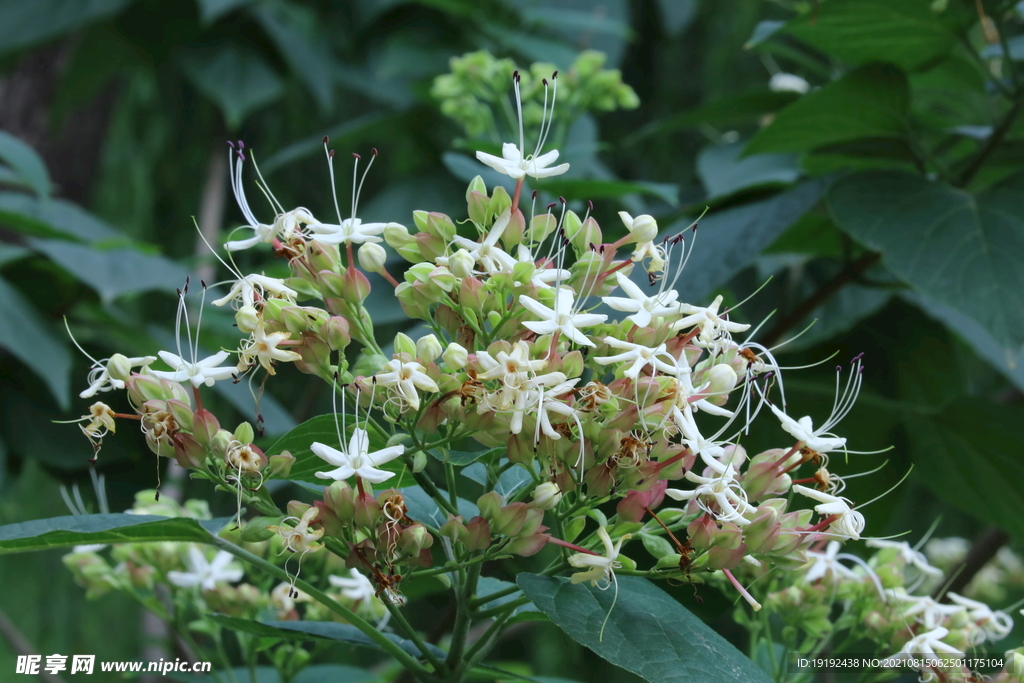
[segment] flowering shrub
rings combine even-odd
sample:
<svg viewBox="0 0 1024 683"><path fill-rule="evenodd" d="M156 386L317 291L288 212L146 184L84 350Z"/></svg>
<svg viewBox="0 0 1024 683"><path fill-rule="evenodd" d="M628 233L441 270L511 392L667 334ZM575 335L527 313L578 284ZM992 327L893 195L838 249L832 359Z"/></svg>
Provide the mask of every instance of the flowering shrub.
<svg viewBox="0 0 1024 683"><path fill-rule="evenodd" d="M373 644L421 680L457 681L478 670L504 628L528 604L566 628L546 605L551 592L595 601L600 618L587 621L587 645L616 662L610 640L623 638L620 619L662 623L631 600L641 579L715 584L743 600L736 619L760 639L773 637L761 606L786 621L781 640L790 651L809 650L844 628L875 643L883 654L917 655L958 653L1008 634L1012 621L979 602L952 593L948 605L917 592L938 571L909 545L872 538L879 551L868 563L839 549L864 535L866 504L845 498L843 475L829 456L854 453L836 431L857 400L863 370L860 355L839 367L832 410L814 418L789 413L781 366L721 295L708 302L684 303L674 287L696 246L697 224L678 234L663 234L653 216L619 213L626 234L608 240L589 210L558 200L544 205L525 183L567 172L557 149L544 150L559 107L559 76L533 67L529 80L513 71L518 140L503 143L500 155L478 151L478 161L516 181L513 193L475 177L466 190L465 217L417 210L407 222L368 223L358 217L359 192L372 160L355 157L351 210L321 222L308 208L284 208L258 174L249 177L250 150L240 141L228 149L232 188L246 222L218 254L233 280L211 305L234 308L239 346L200 358L198 332L208 284L187 281L178 294L177 347L151 356L95 360L82 399L122 390L127 398L94 402L79 424L97 452L105 435L137 422L150 449L235 497L237 514L200 542L184 545L168 541L114 547L112 567L96 547L78 547L65 560L93 596L116 587L186 632L206 633L220 649L223 628L236 631L247 663L263 654L286 680L311 658L295 641L294 633ZM333 389L334 413L311 420L266 449L256 445L257 429L246 422L229 431L203 403L203 391L216 383L284 374L286 365L321 379ZM406 585L432 576L453 591L457 609L445 649L425 641L403 615ZM465 83L477 66L503 71L477 54L455 62L455 73L435 84L469 131L485 131L488 119ZM589 86L608 91L589 106L634 105L628 92L587 55L572 72L576 107ZM382 339L366 301L374 286L395 297L420 332ZM518 585L483 578L483 570L511 557L545 552L546 568ZM132 513L214 524L201 504L178 505L155 496L141 500ZM248 249L269 249L290 267L286 279L238 270L230 255ZM765 675L712 633L685 657L728 661L754 679ZM299 482L317 493L311 504L293 500L282 510L269 491L274 480ZM742 441L753 430L773 430L778 447L749 454ZM966 680L971 671L924 669L921 676ZM270 201L272 216L249 203L253 185ZM468 627L481 619L491 624L471 641ZM323 139L333 182L335 153ZM254 636L271 638L265 652Z"/></svg>

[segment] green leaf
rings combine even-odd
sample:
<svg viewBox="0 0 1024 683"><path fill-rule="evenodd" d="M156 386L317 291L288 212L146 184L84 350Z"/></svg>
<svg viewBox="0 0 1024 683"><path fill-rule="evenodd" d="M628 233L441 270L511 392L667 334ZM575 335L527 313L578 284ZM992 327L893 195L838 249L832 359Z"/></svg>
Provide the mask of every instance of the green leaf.
<svg viewBox="0 0 1024 683"><path fill-rule="evenodd" d="M655 135L662 135L706 124L724 127L746 123L776 112L799 99L800 94L792 92L774 92L766 90L760 90L716 99L687 112L655 120L624 139L623 147Z"/></svg>
<svg viewBox="0 0 1024 683"><path fill-rule="evenodd" d="M8 553L32 551L86 544L106 544L163 541L192 542L205 543L227 523L227 519L202 520L121 513L100 514L56 517L0 526L0 553Z"/></svg>
<svg viewBox="0 0 1024 683"><path fill-rule="evenodd" d="M248 667L237 667L229 670L230 680L240 683L281 683L280 675L274 667L266 666L255 667L255 678ZM168 674L168 679L180 683L219 683L222 679L211 674L200 674L179 672ZM293 679L292 683L297 679Z"/></svg>
<svg viewBox="0 0 1024 683"><path fill-rule="evenodd" d="M188 48L181 58L182 69L199 90L220 108L230 129L236 130L250 113L276 100L283 93L283 85L278 75L256 51L233 43L225 43L219 45Z"/></svg>
<svg viewBox="0 0 1024 683"><path fill-rule="evenodd" d="M252 0L198 0L201 22L206 25L211 24L224 15L240 7L251 4Z"/></svg>
<svg viewBox="0 0 1024 683"><path fill-rule="evenodd" d="M724 145L715 145L704 148L697 156L697 172L710 198L723 197L749 188L776 185L787 185L797 180L802 173L795 154L763 154L741 157L745 142L738 142Z"/></svg>
<svg viewBox="0 0 1024 683"><path fill-rule="evenodd" d="M569 199L588 200L613 199L635 194L654 196L674 207L679 205L678 194L680 189L674 184L637 181L556 178L532 182L533 186L540 190Z"/></svg>
<svg viewBox="0 0 1024 683"><path fill-rule="evenodd" d="M337 664L320 664L303 667L288 683L367 683L380 680L377 676L368 671L349 666ZM255 667L256 675L253 679L249 668L241 667L230 670L230 680L240 683L281 683L280 675L274 667L266 666ZM223 679L210 674L170 673L167 678L182 683L206 683L219 682Z"/></svg>
<svg viewBox="0 0 1024 683"><path fill-rule="evenodd" d="M335 417L332 413L315 417L299 425L277 440L266 452L268 456L278 454L285 450L289 451L296 459L288 478L323 485L331 481L315 477L316 472L323 472L334 468L309 450L312 443L319 442L334 448L340 448L336 427ZM397 475L386 481L385 486L398 488L415 485L415 481L401 457L379 466L380 469L397 473ZM385 447L385 441L371 428L369 432L371 453ZM347 441L354 428L354 418L350 415L344 417L347 424L343 434ZM339 414L336 419L341 420L343 416Z"/></svg>
<svg viewBox="0 0 1024 683"><path fill-rule="evenodd" d="M448 513L444 510L419 486L409 486L398 489L405 499L409 517L414 520L438 528L446 521ZM475 504L462 498L457 498L457 511L466 520L479 515L479 509Z"/></svg>
<svg viewBox="0 0 1024 683"><path fill-rule="evenodd" d="M481 577L478 582L476 598L484 598L497 592L516 587L516 584L491 577ZM517 592L493 600L486 603L481 609L493 609L519 599L523 597ZM518 616L530 612L539 612L536 606L531 603L527 603L514 609L513 615Z"/></svg>
<svg viewBox="0 0 1024 683"><path fill-rule="evenodd" d="M256 621L227 616L222 614L214 614L209 617L224 627L237 631L267 637L272 637L293 640L309 640L315 638L337 641L377 649L381 648L353 625L331 622L309 621ZM423 656L413 642L385 632L386 637L412 656L418 658ZM427 645L436 656L442 659L448 656L446 652L435 645Z"/></svg>
<svg viewBox="0 0 1024 683"><path fill-rule="evenodd" d="M29 243L34 249L46 255L80 280L95 289L104 303L109 303L123 294L157 290L172 292L185 280L188 272L176 263L160 255L147 254L131 248L102 249L61 240L30 239Z"/></svg>
<svg viewBox="0 0 1024 683"><path fill-rule="evenodd" d="M962 400L931 419L911 417L906 423L916 459L920 465L916 475L941 498L984 523L998 525L1018 539L1024 539L1024 499L1020 495L1019 483L1024 477L1024 464L1019 456L1024 450L1024 439L1018 427L1024 419L1022 407L990 404L975 400Z"/></svg>
<svg viewBox="0 0 1024 683"><path fill-rule="evenodd" d="M908 83L904 73L889 64L871 64L846 74L843 78L803 97L777 114L771 124L761 129L752 139L745 150L745 154L776 152L804 152L828 145L863 138L888 137L901 137L905 134L909 99Z"/></svg>
<svg viewBox="0 0 1024 683"><path fill-rule="evenodd" d="M638 535L645 548L654 558L659 559L665 556L674 554L676 551L670 543L666 539L659 536L647 533L639 533Z"/></svg>
<svg viewBox="0 0 1024 683"><path fill-rule="evenodd" d="M50 179L44 162L38 154L28 145L15 136L0 130L0 160L2 160L41 197L49 196L50 191Z"/></svg>
<svg viewBox="0 0 1024 683"><path fill-rule="evenodd" d="M851 175L835 185L829 195L829 207L839 227L873 250L882 252L884 265L916 290L978 321L1009 354L1015 354L1024 343L1024 271L1019 256L1024 250L1024 218L1019 210L1024 203L1024 174L1017 174L976 195L906 173L882 172Z"/></svg>
<svg viewBox="0 0 1024 683"><path fill-rule="evenodd" d="M756 256L817 203L832 180L826 177L805 181L788 191L764 200L721 211L701 219L695 238L695 257L701 260L702 267L698 269L689 268L684 270L677 286L683 301L697 302L754 261ZM664 231L662 235L674 235L687 227L692 219L682 219Z"/></svg>
<svg viewBox="0 0 1024 683"><path fill-rule="evenodd" d="M465 466L484 458L490 459L494 455L505 452L505 447L496 447L472 452L466 451L451 450L446 455L440 451L435 449L428 451L429 454L439 461L451 463L456 466Z"/></svg>
<svg viewBox="0 0 1024 683"><path fill-rule="evenodd" d="M0 0L0 16L4 17L0 25L0 54L6 54L59 36L90 23L106 19L122 11L133 0L33 0L29 2L22 0Z"/></svg>
<svg viewBox="0 0 1024 683"><path fill-rule="evenodd" d="M69 375L71 368L71 357L67 347L51 330L47 323L41 318L30 302L5 280L0 278L0 326L0 346L5 348L44 380L59 406L65 410L70 406L70 392Z"/></svg>
<svg viewBox="0 0 1024 683"><path fill-rule="evenodd" d="M91 214L72 202L54 198L43 200L26 194L9 192L0 192L0 221L18 231L32 236L49 237L79 241L94 241L119 238L120 234Z"/></svg>
<svg viewBox="0 0 1024 683"><path fill-rule="evenodd" d="M311 8L289 3L263 4L255 8L252 13L296 76L303 81L322 111L328 111L333 103L334 80L333 76L335 61L322 32L317 31L318 18Z"/></svg>
<svg viewBox="0 0 1024 683"><path fill-rule="evenodd" d="M517 576L517 583L538 608L571 637L603 658L654 683L721 683L771 681L760 668L671 597L646 579L626 576L617 578L617 588L605 591L582 584L572 585L568 579L523 573ZM608 617L602 637L601 627Z"/></svg>
<svg viewBox="0 0 1024 683"><path fill-rule="evenodd" d="M871 61L887 61L908 70L916 69L947 53L958 38L942 24L927 2L919 0L896 2L881 0L859 0L855 1L821 3L818 10L791 21L784 30L801 41L856 65Z"/></svg>

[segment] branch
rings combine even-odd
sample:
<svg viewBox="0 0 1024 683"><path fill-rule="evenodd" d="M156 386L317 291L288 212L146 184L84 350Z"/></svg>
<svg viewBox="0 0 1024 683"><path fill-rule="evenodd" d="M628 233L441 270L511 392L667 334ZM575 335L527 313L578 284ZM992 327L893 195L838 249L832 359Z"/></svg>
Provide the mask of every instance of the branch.
<svg viewBox="0 0 1024 683"><path fill-rule="evenodd" d="M948 592L961 593L970 582L1009 540L1009 535L1001 529L992 527L977 539L962 562L951 568L949 573L934 596L936 600L941 600Z"/></svg>
<svg viewBox="0 0 1024 683"><path fill-rule="evenodd" d="M1021 108L1021 99L1015 100L1007 114L986 140L985 144L960 176L956 186L963 187L967 186L990 156L1000 145L1012 126Z"/></svg>
<svg viewBox="0 0 1024 683"><path fill-rule="evenodd" d="M776 342L790 329L801 322L820 305L845 285L855 280L868 269L880 260L882 254L875 252L868 252L862 256L824 285L790 312L782 317L773 329L768 332L762 342L766 347L770 347Z"/></svg>

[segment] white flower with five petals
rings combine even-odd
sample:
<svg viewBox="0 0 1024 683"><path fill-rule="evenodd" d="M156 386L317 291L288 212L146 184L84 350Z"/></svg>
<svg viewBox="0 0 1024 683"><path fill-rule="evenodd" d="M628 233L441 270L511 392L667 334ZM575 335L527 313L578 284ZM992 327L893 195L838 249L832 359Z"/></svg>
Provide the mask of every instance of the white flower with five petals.
<svg viewBox="0 0 1024 683"><path fill-rule="evenodd" d="M440 391L437 385L425 372L422 365L416 361L404 362L399 359L393 359L384 365L383 371L375 376L377 384L384 387L391 387L404 408L417 411L421 403L417 389L432 393Z"/></svg>
<svg viewBox="0 0 1024 683"><path fill-rule="evenodd" d="M583 334L579 329L600 324L607 320L607 315L574 312L574 294L569 288L558 287L555 292L553 309L525 295L521 295L519 299L522 306L535 315L539 320L523 321L523 326L539 335L551 334L557 331L563 334L575 344L593 347L597 345Z"/></svg>
<svg viewBox="0 0 1024 683"><path fill-rule="evenodd" d="M311 443L312 452L337 469L326 472L316 472L316 477L321 479L346 480L353 476L357 476L373 484L381 483L393 477L395 473L376 468L404 454L404 445L391 446L372 453L369 452L369 437L367 431L358 427L354 429L348 445L340 450L318 442Z"/></svg>
<svg viewBox="0 0 1024 683"><path fill-rule="evenodd" d="M633 313L625 318L638 327L647 327L653 318L666 316L678 313L680 306L675 302L679 294L674 290L661 292L652 297L646 295L640 287L619 271L615 276L619 286L627 297L615 297L607 296L602 298L603 303L618 311Z"/></svg>
<svg viewBox="0 0 1024 683"><path fill-rule="evenodd" d="M189 571L185 572L175 571L168 571L167 576L168 580L173 584L180 587L192 587L197 586L204 590L213 590L218 582L235 583L243 577L243 570L239 568L230 566L233 559L232 555L225 551L218 551L212 561L208 561L202 551L194 545L190 545L188 551L188 556L186 561Z"/></svg>

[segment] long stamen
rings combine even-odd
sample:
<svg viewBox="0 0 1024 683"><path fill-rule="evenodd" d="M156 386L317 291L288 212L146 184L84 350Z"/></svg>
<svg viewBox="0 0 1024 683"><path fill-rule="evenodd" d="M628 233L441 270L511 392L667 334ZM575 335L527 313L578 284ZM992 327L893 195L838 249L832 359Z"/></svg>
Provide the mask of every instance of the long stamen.
<svg viewBox="0 0 1024 683"><path fill-rule="evenodd" d="M552 83L553 89L550 110L546 127L545 127L542 118L542 129L540 138L537 147L538 153L545 143L550 132L554 116L554 110L557 93L557 77L558 73L556 70L552 76ZM547 92L545 89L545 102Z"/></svg>
<svg viewBox="0 0 1024 683"><path fill-rule="evenodd" d="M356 212L360 199L362 190L365 180L374 161L377 158L378 154L376 147L371 149L372 154L360 180L353 202L353 220L355 217Z"/></svg>
<svg viewBox="0 0 1024 683"><path fill-rule="evenodd" d="M545 125L548 115L548 97L549 85L547 79L541 79L544 87L544 97L542 109L541 129L538 136L537 143L533 156L534 159L540 155L540 152L543 141Z"/></svg>
<svg viewBox="0 0 1024 683"><path fill-rule="evenodd" d="M323 141L325 152L327 156L329 168L329 175L333 199L339 224L340 226L343 222L341 217L337 194L333 163L334 157L334 150L329 150L327 146L329 141L328 137L324 136Z"/></svg>
<svg viewBox="0 0 1024 683"><path fill-rule="evenodd" d="M524 137L522 106L520 88L520 76L518 70L513 73L514 89L519 127L519 149L521 153L523 153L525 144Z"/></svg>

